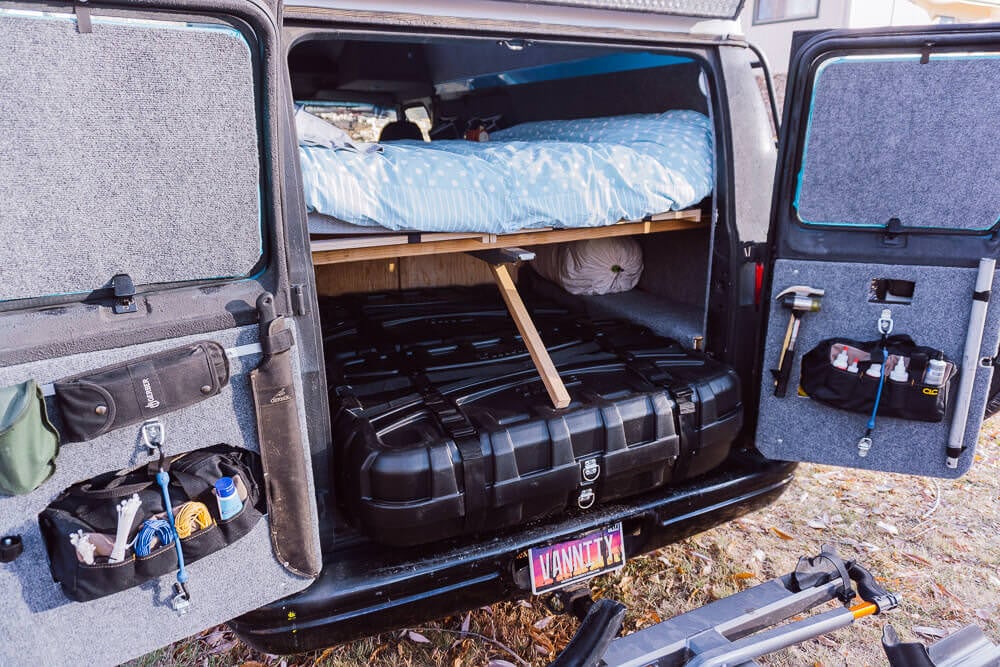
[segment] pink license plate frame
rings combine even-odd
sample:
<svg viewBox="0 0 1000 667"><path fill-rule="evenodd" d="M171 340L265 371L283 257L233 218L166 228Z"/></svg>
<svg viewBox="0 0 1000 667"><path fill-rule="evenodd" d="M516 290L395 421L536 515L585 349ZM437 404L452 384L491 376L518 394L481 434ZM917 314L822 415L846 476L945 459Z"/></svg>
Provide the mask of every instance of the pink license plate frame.
<svg viewBox="0 0 1000 667"><path fill-rule="evenodd" d="M624 541L621 522L564 542L528 549L532 593L536 595L546 593L603 574L621 569L625 563Z"/></svg>

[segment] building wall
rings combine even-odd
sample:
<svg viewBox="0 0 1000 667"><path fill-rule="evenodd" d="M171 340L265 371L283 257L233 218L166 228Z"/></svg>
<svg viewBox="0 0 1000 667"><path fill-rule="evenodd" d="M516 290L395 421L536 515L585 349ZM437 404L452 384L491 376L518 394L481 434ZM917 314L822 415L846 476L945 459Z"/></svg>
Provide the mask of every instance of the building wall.
<svg viewBox="0 0 1000 667"><path fill-rule="evenodd" d="M753 17L756 0L747 0L740 19L747 39L762 49L767 57L773 72L777 74L787 73L791 40L793 31L839 28L862 28L879 26L928 24L933 20L926 10L919 7L909 0L820 0L819 16L814 19L788 21L776 23L753 25Z"/></svg>
<svg viewBox="0 0 1000 667"><path fill-rule="evenodd" d="M756 0L746 0L745 7L740 18L746 37L764 52L774 73L787 73L792 32L801 30L815 30L842 27L848 24L851 0L820 0L819 15L816 19L799 20L753 25L753 17Z"/></svg>

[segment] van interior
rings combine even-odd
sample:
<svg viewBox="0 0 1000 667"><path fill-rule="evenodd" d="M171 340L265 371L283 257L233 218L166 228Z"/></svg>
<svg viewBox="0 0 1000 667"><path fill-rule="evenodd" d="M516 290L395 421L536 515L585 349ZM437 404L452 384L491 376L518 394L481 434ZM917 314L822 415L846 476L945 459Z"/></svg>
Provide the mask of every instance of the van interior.
<svg viewBox="0 0 1000 667"><path fill-rule="evenodd" d="M296 106L337 126L358 142L374 142L420 148L452 144L478 129L502 135L508 128L552 120L609 119L689 110L711 118L708 78L701 62L689 54L517 40L433 38L407 42L389 38L345 39L342 34L311 32L301 37L289 53L289 67ZM704 349L712 253L714 193L710 190L705 197L681 210L648 210L636 219L610 220L583 228L548 226L495 233L459 229L437 232L349 224L308 207L317 287L324 321L328 375L336 375L334 358L341 353L335 328L339 321L331 313L360 293L406 302L460 287L493 285L489 263L469 253L483 249L521 247L531 250L565 247L588 239L631 239L641 251L643 271L630 289L604 294L573 294L533 269L530 260L511 268L518 293L526 303L556 305L594 321L609 319L638 324L689 349ZM340 497L335 531L338 550L366 541L353 530L354 518ZM408 549L377 550L365 556L387 562L406 562ZM339 402L334 378L328 378L335 421ZM706 463L706 471L722 462L718 457ZM548 402L544 394L536 398L540 406ZM449 548L461 548L461 539Z"/></svg>

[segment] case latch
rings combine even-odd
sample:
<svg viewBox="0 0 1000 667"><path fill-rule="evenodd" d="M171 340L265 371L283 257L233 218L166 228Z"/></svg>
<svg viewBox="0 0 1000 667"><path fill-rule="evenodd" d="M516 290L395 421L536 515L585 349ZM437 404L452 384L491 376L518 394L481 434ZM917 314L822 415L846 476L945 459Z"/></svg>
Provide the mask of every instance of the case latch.
<svg viewBox="0 0 1000 667"><path fill-rule="evenodd" d="M112 277L111 282L114 298L114 303L111 310L116 314L133 313L137 311L135 300L136 289L130 275L122 273Z"/></svg>

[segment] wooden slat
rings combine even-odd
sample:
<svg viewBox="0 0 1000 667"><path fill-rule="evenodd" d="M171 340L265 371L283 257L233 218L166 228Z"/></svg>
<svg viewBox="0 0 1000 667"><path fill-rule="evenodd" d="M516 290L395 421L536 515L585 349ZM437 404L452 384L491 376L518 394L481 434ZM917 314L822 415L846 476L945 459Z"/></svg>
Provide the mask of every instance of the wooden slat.
<svg viewBox="0 0 1000 667"><path fill-rule="evenodd" d="M517 290L509 270L509 266L505 264L495 265L490 264L490 268L502 296L533 361L552 402L555 408L560 409L569 405L570 397L560 376Z"/></svg>
<svg viewBox="0 0 1000 667"><path fill-rule="evenodd" d="M593 228L530 230L503 235L463 234L443 234L425 233L420 235L421 241L417 243L410 243L406 235L397 235L377 237L352 237L341 239L325 239L313 241L312 246L313 263L317 265L424 255L465 252L500 247L525 246L539 245L605 237L625 236L691 229L703 225L701 210L686 210L662 214L650 221L625 223Z"/></svg>

